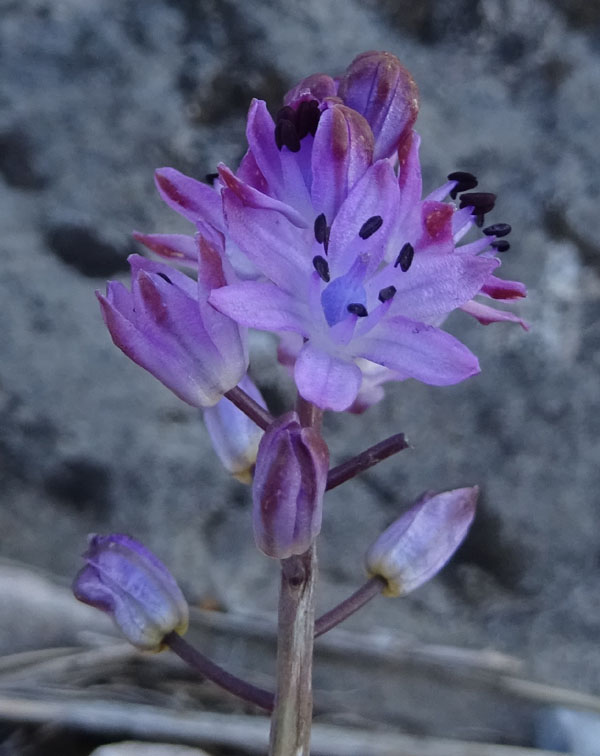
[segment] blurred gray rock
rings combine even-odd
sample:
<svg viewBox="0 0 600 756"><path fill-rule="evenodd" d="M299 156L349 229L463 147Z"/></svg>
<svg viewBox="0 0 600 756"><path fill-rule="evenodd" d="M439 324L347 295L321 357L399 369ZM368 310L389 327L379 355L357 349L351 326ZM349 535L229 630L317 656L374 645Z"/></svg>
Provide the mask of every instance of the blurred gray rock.
<svg viewBox="0 0 600 756"><path fill-rule="evenodd" d="M112 347L92 293L109 277L126 277L126 255L134 249L129 231L182 231L187 224L161 204L153 188L153 169L165 164L202 177L221 160L235 164L244 151L244 114L252 95L276 104L292 82L311 71L339 72L362 49L386 49L398 55L416 77L423 98L420 119L425 185L433 189L454 168L474 171L483 189L499 194L494 219L513 224L512 251L505 256L502 275L527 282L531 294L519 310L534 326L528 335L503 323L485 328L456 315L448 325L479 355L483 374L459 386L440 390L410 382L389 388L386 400L361 418L334 415L325 422L334 460L339 460L396 431L406 432L414 448L330 494L320 548L322 609L343 596L362 579L362 553L372 538L424 489L480 484L481 508L469 539L443 576L402 602L378 601L351 621L349 627L389 626L424 641L493 648L523 657L536 678L593 692L600 691L598 575L599 560L600 356L600 259L596 227L600 177L597 139L600 33L595 4L525 0L393 1L255 0L137 0L82 3L77 0L0 0L0 228L2 327L0 331L0 553L71 577L75 573L88 531L131 531L167 562L193 600L215 600L227 609L275 610L277 566L257 553L252 543L248 490L220 472L199 417ZM509 729L501 714L467 705L447 736L492 736L500 730L518 744L529 739L527 720ZM278 383L282 372L268 362L270 339L259 337L253 367L275 410L290 396ZM376 679L355 681L371 697L378 695Z"/></svg>
<svg viewBox="0 0 600 756"><path fill-rule="evenodd" d="M551 749L562 752L569 753L573 756L600 756L600 717L596 714L562 708L545 710L538 718L536 725L536 745L541 748Z"/></svg>

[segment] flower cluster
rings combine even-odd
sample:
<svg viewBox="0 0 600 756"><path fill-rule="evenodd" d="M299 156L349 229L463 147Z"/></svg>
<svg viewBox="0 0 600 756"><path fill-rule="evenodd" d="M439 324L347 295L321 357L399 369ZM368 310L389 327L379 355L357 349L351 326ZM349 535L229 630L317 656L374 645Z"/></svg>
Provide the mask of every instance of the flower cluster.
<svg viewBox="0 0 600 756"><path fill-rule="evenodd" d="M308 77L291 90L273 120L264 102L253 100L247 122L248 150L236 173L223 165L203 183L166 167L155 172L158 190L165 202L195 225L196 235L136 234L136 238L164 260L196 270L199 283L163 264L132 256L132 291L111 282L106 297L99 295L106 323L117 346L194 406L209 407L240 381L247 368L246 328L270 331L280 335L279 359L291 369L300 396L323 409L361 411L382 397L383 382L413 378L432 385L453 385L480 371L477 359L464 345L439 327L451 311L461 309L485 324L505 320L523 323L514 313L495 309L477 298L509 301L526 295L522 283L497 279L498 254L507 250L508 223L485 224L485 217L494 207L495 195L478 191L475 177L463 171L452 172L443 185L423 198L418 150L419 138L413 127L418 111L417 87L407 70L389 53L369 52L357 57L338 80L321 74ZM474 226L484 232L470 243L459 243Z"/></svg>
<svg viewBox="0 0 600 756"><path fill-rule="evenodd" d="M525 295L524 285L494 276L511 230L507 223L485 224L496 196L477 189L477 178L465 171L450 172L444 184L423 198L417 132L418 92L412 77L392 54L372 52L358 56L338 80L318 73L303 80L287 94L274 119L262 100L251 103L247 126L248 149L236 172L223 165L203 183L167 167L156 171L156 184L163 201L194 224L194 235L134 234L162 262L131 255L132 288L110 281L106 295L98 294L103 316L115 344L190 405L201 408L216 454L232 476L252 485L254 538L260 551L281 561L277 695L232 676L179 637L188 624L188 607L178 585L161 562L138 542L125 535L93 536L73 588L77 598L108 613L134 646L155 651L167 646L202 674L236 695L274 713L271 740L276 753L308 753L312 640L341 622L376 595L404 596L432 578L455 552L468 531L475 512L478 487L424 494L377 538L366 553L367 582L350 596L314 622L315 542L321 528L324 493L408 446L403 434L393 435L330 470L329 450L320 430L323 410L361 412L382 398L384 383L412 378L433 385L454 385L479 371L476 356L441 327L449 314L458 308L485 324L506 320L526 325L516 314L491 307L485 300L511 301ZM274 418L250 377L247 332L250 328L278 334L277 357L293 377L299 395L294 408Z"/></svg>

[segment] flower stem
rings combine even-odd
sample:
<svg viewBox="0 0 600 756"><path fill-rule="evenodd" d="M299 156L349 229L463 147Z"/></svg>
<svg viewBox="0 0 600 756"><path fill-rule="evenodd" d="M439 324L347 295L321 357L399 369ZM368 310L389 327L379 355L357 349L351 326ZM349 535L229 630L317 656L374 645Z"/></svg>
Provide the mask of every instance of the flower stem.
<svg viewBox="0 0 600 756"><path fill-rule="evenodd" d="M370 579L346 599L338 605L320 617L315 621L314 632L315 639L339 624L365 605L369 601L376 596L380 594L386 583L380 576L375 576Z"/></svg>
<svg viewBox="0 0 600 756"><path fill-rule="evenodd" d="M312 713L312 665L314 622L314 591L317 573L316 551L314 545L301 556L293 556L281 561L281 583L279 603L279 621L277 663L277 690L272 718L269 756L309 756Z"/></svg>
<svg viewBox="0 0 600 756"><path fill-rule="evenodd" d="M269 711L273 711L274 701L273 693L255 686L229 673L202 654L174 631L165 636L164 641L173 652L200 674L239 698Z"/></svg>
<svg viewBox="0 0 600 756"><path fill-rule="evenodd" d="M362 453L330 470L328 475L327 490L331 490L362 472L402 450L410 447L403 433L399 433L387 438L362 452Z"/></svg>
<svg viewBox="0 0 600 756"><path fill-rule="evenodd" d="M228 399L239 409L243 412L261 428L265 431L274 420L272 415L242 389L238 385L223 395Z"/></svg>

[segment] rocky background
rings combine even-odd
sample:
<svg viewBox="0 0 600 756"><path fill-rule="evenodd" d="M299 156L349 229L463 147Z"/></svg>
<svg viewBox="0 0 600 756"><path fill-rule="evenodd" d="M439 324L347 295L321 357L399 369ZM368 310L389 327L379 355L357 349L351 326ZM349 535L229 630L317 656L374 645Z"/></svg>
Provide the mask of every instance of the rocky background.
<svg viewBox="0 0 600 756"><path fill-rule="evenodd" d="M499 198L491 221L509 221L514 229L500 274L527 282L530 294L518 311L533 324L530 334L506 323L484 327L456 315L448 325L481 358L482 374L459 386L440 389L409 382L388 388L386 400L362 416L328 416L325 429L336 462L393 432L405 431L413 448L329 495L321 544L321 609L342 598L362 580L362 553L372 538L424 489L480 484L483 493L477 521L460 552L440 578L403 601L376 601L347 625L358 633L386 628L405 641L495 650L523 659L525 675L537 681L599 694L600 437L600 252L598 248L600 11L598 3L532 0L425 1L241 0L0 0L0 492L0 552L4 558L56 574L66 584L78 567L87 532L128 531L144 541L170 566L193 601L232 612L270 613L276 608L276 566L256 552L251 537L248 490L220 470L199 416L112 347L93 294L110 277L127 278L126 256L135 249L130 231L187 231L186 223L160 203L153 185L153 169L166 164L201 178L221 160L234 165L244 152L244 115L252 95L277 105L287 88L310 71L341 72L358 51L389 49L411 70L420 88L425 187L434 188L454 169L471 170ZM334 675L316 671L316 687L362 715L416 732L527 745L536 739L534 709L481 705L470 695L435 696L431 683L407 692L399 669L396 679L369 665L345 680L340 662ZM0 650L3 654L71 643L74 628L40 619L38 600L10 590L0 613ZM291 386L270 360L271 341L257 338L252 370L275 412L285 406ZM267 677L273 666L271 650L249 649L247 665ZM231 638L216 652L234 668L244 653L231 651Z"/></svg>

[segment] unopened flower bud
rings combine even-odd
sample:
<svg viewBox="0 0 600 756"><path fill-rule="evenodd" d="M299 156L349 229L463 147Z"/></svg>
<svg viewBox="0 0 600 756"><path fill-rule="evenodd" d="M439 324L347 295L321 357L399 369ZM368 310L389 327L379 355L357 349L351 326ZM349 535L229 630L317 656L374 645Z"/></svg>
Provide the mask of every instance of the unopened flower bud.
<svg viewBox="0 0 600 756"><path fill-rule="evenodd" d="M378 576L388 582L383 594L392 597L405 595L429 580L441 569L454 553L464 538L473 519L479 487L471 487L435 494L426 494L380 535L367 552L366 563L368 573L372 576Z"/></svg>
<svg viewBox="0 0 600 756"><path fill-rule="evenodd" d="M256 464L253 488L253 521L255 538L258 548L269 556L280 559L305 553L320 531L322 515L322 501L326 486L329 463L329 454L327 446L320 434L312 427L302 427L297 414L290 412L282 416L268 428L260 443Z"/></svg>
<svg viewBox="0 0 600 756"><path fill-rule="evenodd" d="M217 404L204 410L204 420L216 453L224 466L240 482L248 484L252 482L252 469L256 461L259 444L264 432L260 427L228 399L224 396ZM246 375L238 385L252 398L266 409L266 405L262 396L257 388Z"/></svg>
<svg viewBox="0 0 600 756"><path fill-rule="evenodd" d="M87 563L77 575L73 584L74 595L79 600L109 614L130 643L143 650L161 651L164 636L174 631L182 635L187 630L189 613L187 603L174 578L160 560L133 538L119 533L106 536L90 535L88 549L83 556Z"/></svg>
<svg viewBox="0 0 600 756"><path fill-rule="evenodd" d="M365 52L355 58L340 81L338 95L346 105L356 110L365 117L373 132L375 139L375 147L374 160L391 156L400 146L410 132L418 114L418 89L412 77L395 56L388 52Z"/></svg>

